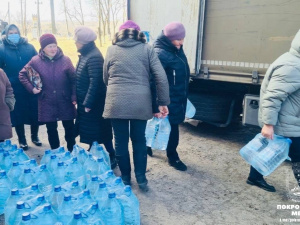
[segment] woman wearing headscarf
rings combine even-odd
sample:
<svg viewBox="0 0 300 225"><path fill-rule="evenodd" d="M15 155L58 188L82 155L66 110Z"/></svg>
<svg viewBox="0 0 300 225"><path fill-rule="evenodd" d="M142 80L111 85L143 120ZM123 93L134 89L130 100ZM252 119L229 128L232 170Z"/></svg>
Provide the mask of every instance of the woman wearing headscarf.
<svg viewBox="0 0 300 225"><path fill-rule="evenodd" d="M20 36L20 32L17 26L13 24L7 26L2 37L3 44L0 47L0 68L2 68L7 75L13 89L16 101L15 107L11 114L11 120L12 124L16 131L18 138L19 143L19 147L27 151L28 147L27 140L26 141L25 133L24 124L31 125L31 139L34 144L40 147L42 144L39 139L38 134L39 125L38 120L37 100L37 96L27 92L20 82L18 78L20 70L30 61L32 57L36 55L37 53L35 49L32 45L28 43L27 39Z"/></svg>
<svg viewBox="0 0 300 225"><path fill-rule="evenodd" d="M145 135L145 131L147 120L152 118L152 99L150 85L151 74L153 75L156 86L158 103L160 112L165 116L168 114L169 94L168 84L165 73L153 48L146 43L145 36L140 30L140 27L134 22L129 20L120 26L119 32L115 34L113 45L109 47L105 58L103 75L105 84L107 85L107 92L103 117L111 119L114 132L116 155L117 161L122 175L122 179L125 184L130 185L131 179L131 171L130 158L128 148L129 137L131 138L133 150L133 156L135 176L140 189L144 191L148 190L146 175L147 157L147 153Z"/></svg>
<svg viewBox="0 0 300 225"><path fill-rule="evenodd" d="M155 41L153 45L163 66L167 75L169 86L171 103L168 105L169 111L169 119L171 127L171 131L167 148L166 150L169 164L171 166L178 170L183 171L187 170L187 166L180 160L177 150L177 147L179 143L179 124L184 121L188 94L188 87L190 75L190 71L186 56L183 50L183 44L185 36L185 29L182 23L178 22L171 22L165 26L163 31L159 37ZM152 152L151 148L148 148L148 154L152 157ZM154 116L160 116L159 113Z"/></svg>
<svg viewBox="0 0 300 225"><path fill-rule="evenodd" d="M96 46L94 41L96 40L97 36L95 32L87 27L81 26L75 29L75 34L74 38L77 49L80 54L79 60L76 67L76 92L78 105L77 109L76 130L80 137L80 142L88 144L91 146L93 142L103 143L110 156L111 164L112 168L116 167L115 151L112 144L112 133L111 120L102 118L106 94L106 86L103 81L103 64L104 60L102 54Z"/></svg>
<svg viewBox="0 0 300 225"><path fill-rule="evenodd" d="M38 117L39 121L45 123L47 128L48 140L52 150L60 147L60 142L57 129L58 121L62 121L63 126L65 130L65 139L67 143L67 148L71 152L75 143L74 126L74 120L76 116L76 111L75 107L76 103L76 82L75 69L69 57L65 56L62 51L57 45L57 41L53 34L43 34L40 38L40 44L41 48L38 55L32 58L30 62L22 69L19 75L20 80L29 93L38 95ZM39 74L42 84L42 89L35 88L28 78L26 70L27 68L31 68Z"/></svg>

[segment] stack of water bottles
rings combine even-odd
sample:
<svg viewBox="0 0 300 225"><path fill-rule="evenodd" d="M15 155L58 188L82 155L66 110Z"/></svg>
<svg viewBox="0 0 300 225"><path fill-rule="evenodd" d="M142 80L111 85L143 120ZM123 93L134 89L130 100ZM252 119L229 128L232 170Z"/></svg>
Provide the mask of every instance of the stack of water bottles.
<svg viewBox="0 0 300 225"><path fill-rule="evenodd" d="M77 145L74 146L72 153L66 151L63 147L53 150L46 150L39 166L34 159L30 159L22 149L18 149L16 145L12 145L10 141L6 140L5 142L0 143L0 215L4 213L6 225L25 224L54 225L83 224L106 225L140 224L139 202L129 186L125 186L120 177L116 177L110 167L110 159L106 150L96 142L94 142L89 152Z"/></svg>

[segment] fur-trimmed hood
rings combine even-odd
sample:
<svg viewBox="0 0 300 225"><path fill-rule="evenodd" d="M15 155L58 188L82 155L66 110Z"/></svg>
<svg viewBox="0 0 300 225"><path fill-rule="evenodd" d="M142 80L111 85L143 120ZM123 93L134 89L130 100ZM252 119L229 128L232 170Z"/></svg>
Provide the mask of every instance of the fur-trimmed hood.
<svg viewBox="0 0 300 225"><path fill-rule="evenodd" d="M114 38L112 42L113 45L119 45L120 42L124 42L126 40L131 39L142 43L146 43L146 37L144 33L135 29L128 28L130 29L124 29L116 33Z"/></svg>

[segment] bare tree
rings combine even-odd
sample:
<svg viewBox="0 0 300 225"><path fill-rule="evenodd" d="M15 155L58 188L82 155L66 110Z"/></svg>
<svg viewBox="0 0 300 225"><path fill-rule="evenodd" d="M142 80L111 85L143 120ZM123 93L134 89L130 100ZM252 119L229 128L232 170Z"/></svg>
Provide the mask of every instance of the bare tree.
<svg viewBox="0 0 300 225"><path fill-rule="evenodd" d="M67 7L66 0L63 0L62 4L63 2L63 9L65 17L66 24L67 28L67 32L68 36L70 35L69 26L67 12Z"/></svg>
<svg viewBox="0 0 300 225"><path fill-rule="evenodd" d="M113 26L113 31L115 34L116 30L116 27L121 20L120 17L121 19L120 13L124 6L124 0L113 0L112 3L110 10L111 9L112 24Z"/></svg>
<svg viewBox="0 0 300 225"><path fill-rule="evenodd" d="M81 25L84 25L85 21L84 20L84 15L82 5L82 0L71 0L70 4L67 4L66 7L66 11L69 17L72 22L75 20L76 21Z"/></svg>

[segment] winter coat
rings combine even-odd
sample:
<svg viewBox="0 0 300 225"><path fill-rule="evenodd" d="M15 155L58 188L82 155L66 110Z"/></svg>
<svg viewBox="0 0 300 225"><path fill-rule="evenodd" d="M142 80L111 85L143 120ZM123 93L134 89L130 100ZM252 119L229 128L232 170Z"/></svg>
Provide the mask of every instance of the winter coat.
<svg viewBox="0 0 300 225"><path fill-rule="evenodd" d="M140 34L137 30L125 29L116 34L116 39L114 45L110 46L107 52L104 64L104 81L107 86L107 94L105 102L105 107L103 115L104 118L131 119L147 120L152 118L152 99L150 84L151 72L155 80L157 91L158 105L165 106L169 104L169 88L164 70L153 48L142 41L145 39L140 40Z"/></svg>
<svg viewBox="0 0 300 225"><path fill-rule="evenodd" d="M21 38L18 44L16 45L9 41L5 35L4 35L2 39L3 43L0 47L0 66L4 71L9 79L15 95L16 100L15 109L11 113L11 118L13 126L21 125L26 124L38 124L37 96L27 92L18 79L19 73L24 66L30 61L32 57L36 55L37 53L33 45L29 44L25 38ZM10 26L5 29L7 30L12 26Z"/></svg>
<svg viewBox="0 0 300 225"><path fill-rule="evenodd" d="M8 139L12 137L12 126L10 116L10 111L12 111L14 107L14 97L13 90L9 81L6 75L2 69L0 69L0 120L0 140L3 140Z"/></svg>
<svg viewBox="0 0 300 225"><path fill-rule="evenodd" d="M38 120L42 122L51 122L63 120L71 120L75 119L76 113L75 107L72 103L72 101L76 101L76 82L75 69L70 59L62 53L62 51L59 47L57 53L53 59L49 59L41 49L39 55L35 56L20 72L19 78L21 82L27 90L28 92L32 93L33 87L27 76L26 67L31 66L40 76L43 85L42 90L38 95Z"/></svg>
<svg viewBox="0 0 300 225"><path fill-rule="evenodd" d="M300 29L291 44L291 49L286 53L282 55L271 64L266 73L261 86L260 96L259 117L259 122L260 126L267 124L274 125L274 132L276 134L288 137L300 137Z"/></svg>
<svg viewBox="0 0 300 225"><path fill-rule="evenodd" d="M184 121L187 101L189 80L190 76L190 71L186 56L184 52L182 47L179 49L176 48L167 37L162 34L155 40L153 45L163 66L167 75L168 80L169 84L170 96L171 103L168 105L169 111L169 120L171 124L178 124Z"/></svg>
<svg viewBox="0 0 300 225"><path fill-rule="evenodd" d="M102 115L104 108L106 93L106 87L103 81L103 64L104 60L102 55L98 48L96 47L94 42L85 45L79 50L80 54L79 61L76 68L76 86L77 104L78 102L77 111L76 126L77 132L80 136L80 142L90 144L94 141L98 141L98 143L104 143L107 141L112 140L112 129L110 121L103 118ZM91 109L89 112L85 112L85 107Z"/></svg>

